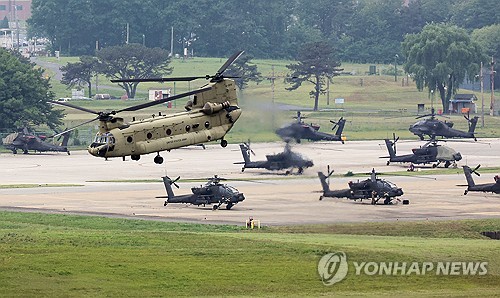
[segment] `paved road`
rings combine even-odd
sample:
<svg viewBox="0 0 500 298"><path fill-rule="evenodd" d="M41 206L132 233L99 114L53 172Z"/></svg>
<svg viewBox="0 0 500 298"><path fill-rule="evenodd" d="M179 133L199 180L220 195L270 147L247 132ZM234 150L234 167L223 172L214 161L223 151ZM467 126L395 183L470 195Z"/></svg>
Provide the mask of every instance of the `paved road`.
<svg viewBox="0 0 500 298"><path fill-rule="evenodd" d="M369 204L338 199L318 200L320 187L316 172L331 165L337 173L356 172L369 172L373 167L378 171L405 171L407 167L400 165L385 166L385 160L377 157L386 155L385 148L379 141L362 141L345 143L307 143L295 146L294 150L314 160L316 166L306 170L303 176L286 177L282 174L253 169L240 173L241 165L232 164L242 160L238 145L230 145L224 149L217 145L209 145L206 150L196 147L189 147L162 154L166 161L162 166L153 163L153 155L143 156L139 162L117 159L105 160L93 157L84 151L73 152L70 156L63 154L1 155L0 184L19 184L26 183L49 184L58 183L83 185L70 187L46 187L15 189L0 189L0 207L9 210L19 210L85 214L152 219L157 220L241 224L251 216L267 225L343 222L454 219L500 217L500 196L492 194L463 194L464 188L455 185L466 183L460 168L455 175L435 176L436 180L402 177L387 177L405 190L404 198L410 199L410 205L374 206ZM166 194L159 177L166 174L172 177L193 178L209 177L215 174L232 179L251 178L264 179L265 184L237 181L229 182L244 193L247 199L230 210L213 211L209 208L170 204L163 208L163 200L154 198ZM481 143L454 143L450 146L461 152L464 158L460 164L476 165L481 163L483 167L500 166L500 139L486 140L490 145ZM251 156L256 160L265 159L265 155L282 151L280 143L251 144L257 156ZM331 183L332 188L345 188L350 178L332 178ZM401 142L397 152L401 154L422 143L417 142ZM190 188L201 183L179 183L181 188L175 191L180 194L190 193ZM157 179L156 183L135 183L109 182L109 181ZM485 174L476 178L478 183L492 182L494 174Z"/></svg>

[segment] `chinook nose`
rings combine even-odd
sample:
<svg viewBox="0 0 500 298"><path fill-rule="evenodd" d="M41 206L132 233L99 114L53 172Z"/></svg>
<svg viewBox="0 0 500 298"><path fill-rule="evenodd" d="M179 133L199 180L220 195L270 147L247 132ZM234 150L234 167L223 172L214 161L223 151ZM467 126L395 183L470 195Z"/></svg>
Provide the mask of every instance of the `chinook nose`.
<svg viewBox="0 0 500 298"><path fill-rule="evenodd" d="M460 153L459 151L458 153L454 154L453 155L454 160L456 161L460 161L462 158L461 154Z"/></svg>
<svg viewBox="0 0 500 298"><path fill-rule="evenodd" d="M229 111L227 117L234 123L240 117L242 112L240 108L236 106L231 106L230 108L229 106Z"/></svg>
<svg viewBox="0 0 500 298"><path fill-rule="evenodd" d="M108 145L103 145L99 146L89 146L88 148L88 152L92 155L98 157L105 157L106 154L108 150Z"/></svg>

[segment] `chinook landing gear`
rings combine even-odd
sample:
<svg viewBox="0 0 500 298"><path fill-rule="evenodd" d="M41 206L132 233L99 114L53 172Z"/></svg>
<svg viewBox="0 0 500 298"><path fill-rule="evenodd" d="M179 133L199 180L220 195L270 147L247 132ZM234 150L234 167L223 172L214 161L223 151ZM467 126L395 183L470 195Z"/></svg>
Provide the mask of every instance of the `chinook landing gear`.
<svg viewBox="0 0 500 298"><path fill-rule="evenodd" d="M154 162L157 164L162 164L164 160L163 157L162 158L159 154L159 152L155 158L154 157Z"/></svg>
<svg viewBox="0 0 500 298"><path fill-rule="evenodd" d="M140 155L131 155L131 159L135 161L138 161L140 159Z"/></svg>
<svg viewBox="0 0 500 298"><path fill-rule="evenodd" d="M227 147L228 143L226 140L222 139L221 138L221 143L220 144L222 148L223 146L223 148Z"/></svg>

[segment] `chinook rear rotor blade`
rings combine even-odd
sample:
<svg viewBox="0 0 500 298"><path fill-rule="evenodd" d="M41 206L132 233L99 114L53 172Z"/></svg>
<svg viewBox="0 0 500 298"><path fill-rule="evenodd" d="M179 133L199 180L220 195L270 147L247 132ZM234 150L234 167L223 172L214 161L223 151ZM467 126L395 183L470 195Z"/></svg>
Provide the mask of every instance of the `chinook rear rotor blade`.
<svg viewBox="0 0 500 298"><path fill-rule="evenodd" d="M56 105L58 105L68 107L86 112L98 115L101 113L96 111L95 111L85 108L70 104L65 102L62 102L54 101L51 100L47 102Z"/></svg>

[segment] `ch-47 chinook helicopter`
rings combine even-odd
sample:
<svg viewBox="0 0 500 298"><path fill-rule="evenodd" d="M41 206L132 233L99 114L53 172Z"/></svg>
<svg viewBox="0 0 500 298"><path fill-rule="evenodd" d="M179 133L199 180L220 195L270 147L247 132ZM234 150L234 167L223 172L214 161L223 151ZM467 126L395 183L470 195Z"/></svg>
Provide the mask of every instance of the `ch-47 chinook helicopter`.
<svg viewBox="0 0 500 298"><path fill-rule="evenodd" d="M335 125L332 128L332 130L338 129L334 134L330 134L318 131L320 127L317 125L304 123L302 119L306 118L301 116L301 112L299 110L296 117L297 121L289 124L283 127L276 130L276 134L282 138L285 141L295 140L298 144L303 139L314 141L340 141L344 144L345 138L342 134L345 124L346 120L341 117L338 122L331 120L329 121Z"/></svg>
<svg viewBox="0 0 500 298"><path fill-rule="evenodd" d="M465 194L466 196L469 191L478 192L491 192L496 194L500 194L500 178L498 174L494 178L495 183L475 184L475 183L472 176L472 173L476 174L477 176L481 176L480 175L477 171L480 167L482 165L478 165L476 168L472 169L471 168L467 166L463 166L463 170L466 178L467 184L467 188L464 192L464 196Z"/></svg>
<svg viewBox="0 0 500 298"><path fill-rule="evenodd" d="M189 81L197 79L208 79L208 83L196 90L115 111L95 111L63 102L50 101L51 103L76 109L97 115L97 117L73 127L69 130L99 119L99 130L93 142L88 146L88 152L92 155L105 158L116 157L122 157L131 156L131 160L139 160L142 155L157 152L154 162L158 164L163 163L163 159L158 152L217 140L221 140L221 147L227 147L227 141L223 138L233 126L240 116L242 111L238 106L235 81L223 75L225 70L244 52L240 51L231 56L214 75L186 77L113 80L111 82L156 82ZM119 113L139 110L192 95L195 97L186 104L186 111L169 115L159 115L152 118L125 123L123 118L114 116Z"/></svg>
<svg viewBox="0 0 500 298"><path fill-rule="evenodd" d="M283 152L276 154L270 155L266 155L266 161L251 161L250 157L250 153L253 153L248 143L242 143L240 147L244 161L245 162L237 162L233 164L243 164L241 171L243 172L247 168L262 168L273 171L287 169L286 174L291 174L294 168L298 168L298 174L302 174L305 168L311 167L314 165L312 161L303 157L303 156L297 153L291 151L290 143L286 143L285 147Z"/></svg>
<svg viewBox="0 0 500 298"><path fill-rule="evenodd" d="M207 179L208 181L205 185L191 188L192 194L180 195L174 195L172 188L172 184L178 188L180 187L175 183L181 178L179 177L174 180L172 180L167 176L162 177L167 194L167 196L161 196L156 198L166 198L164 205L165 207L169 203L181 203L190 204L198 206L202 205L204 206L213 204L213 210L219 209L222 204L225 204L227 210L231 209L236 204L243 201L245 198L243 194L233 187L226 184L219 183L227 179L216 176Z"/></svg>
<svg viewBox="0 0 500 298"><path fill-rule="evenodd" d="M356 182L351 181L348 183L349 189L334 190L330 190L329 183L329 177L333 174L334 170L330 171L328 166L328 176L321 172L317 172L323 189L323 194L320 196L319 201L326 197L339 198L345 198L356 201L357 200L371 200L371 204L373 205L377 204L380 199L384 199L383 202L385 206L393 203L393 200L398 200L397 197L403 196L403 190L391 182L377 178L377 174L373 168L370 174L370 178L365 180ZM409 200L403 200L403 204L405 205L409 204Z"/></svg>
<svg viewBox="0 0 500 298"><path fill-rule="evenodd" d="M30 150L37 152L65 152L70 155L67 145L70 136L70 132L65 133L62 141L61 145L54 144L44 141L47 137L42 135L37 135L34 133L28 131L26 127L21 130L15 133L10 134L3 138L2 141L5 148L11 150L13 154L17 154L18 150L22 150L24 154L28 154Z"/></svg>
<svg viewBox="0 0 500 298"><path fill-rule="evenodd" d="M389 155L381 158L389 158L386 165L388 165L392 162L418 164L432 164L433 169L443 162L445 163L443 167L448 168L451 164L456 165L456 161L461 161L462 157L460 153L449 147L441 145L438 145L436 140L431 140L429 141L421 147L412 149L413 153L404 155L396 155L396 144L399 138L394 135L394 140L385 139L385 142Z"/></svg>
<svg viewBox="0 0 500 298"><path fill-rule="evenodd" d="M424 140L424 135L428 135L432 139L436 139L436 137L453 138L472 138L476 141L474 133L478 119L477 115L471 119L468 115L463 117L468 121L468 131L463 131L453 128L453 122L449 121L443 121L436 119L436 115L433 107L430 114L423 115L416 117L417 119L430 116L430 118L424 119L419 121L415 123L410 126L409 131L418 136L422 140Z"/></svg>

